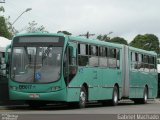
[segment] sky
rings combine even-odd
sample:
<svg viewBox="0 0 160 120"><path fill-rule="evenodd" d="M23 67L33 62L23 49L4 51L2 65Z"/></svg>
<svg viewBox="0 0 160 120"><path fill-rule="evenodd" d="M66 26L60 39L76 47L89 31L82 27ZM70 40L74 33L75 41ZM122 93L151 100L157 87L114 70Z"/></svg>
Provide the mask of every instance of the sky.
<svg viewBox="0 0 160 120"><path fill-rule="evenodd" d="M112 37L111 38L119 36L125 38L129 42L133 40L136 35L141 34L147 34L145 33L155 34L160 40L160 0L6 0L4 4L0 3L5 9L4 16L10 16L10 22L12 22L24 11L28 8L32 8L32 10L23 14L15 23L13 26L18 30L23 32L23 29L27 27L29 22L33 21L37 22L39 26L41 25L45 26L46 30L50 32L54 33L60 30L64 30L69 31L72 35L77 36L80 34L84 34L88 31L96 36L100 34L107 34L110 32L114 32L108 36Z"/></svg>

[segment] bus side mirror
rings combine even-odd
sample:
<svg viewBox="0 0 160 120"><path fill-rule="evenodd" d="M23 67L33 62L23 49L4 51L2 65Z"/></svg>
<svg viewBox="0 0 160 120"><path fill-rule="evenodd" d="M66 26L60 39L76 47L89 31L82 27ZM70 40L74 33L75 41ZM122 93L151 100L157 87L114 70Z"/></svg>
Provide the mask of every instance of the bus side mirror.
<svg viewBox="0 0 160 120"><path fill-rule="evenodd" d="M70 52L72 58L76 58L76 48L72 47L74 46L69 46Z"/></svg>
<svg viewBox="0 0 160 120"><path fill-rule="evenodd" d="M70 63L68 64L72 65L76 65L76 56L77 58L76 52L76 48L72 47L74 46L69 46L69 61Z"/></svg>
<svg viewBox="0 0 160 120"><path fill-rule="evenodd" d="M5 56L5 63L8 64L9 64L9 57L10 59L9 55L11 55L9 53L11 52L10 48L11 50L11 45L9 45L6 47Z"/></svg>
<svg viewBox="0 0 160 120"><path fill-rule="evenodd" d="M74 47L72 50L72 57L75 58L76 58L76 49Z"/></svg>

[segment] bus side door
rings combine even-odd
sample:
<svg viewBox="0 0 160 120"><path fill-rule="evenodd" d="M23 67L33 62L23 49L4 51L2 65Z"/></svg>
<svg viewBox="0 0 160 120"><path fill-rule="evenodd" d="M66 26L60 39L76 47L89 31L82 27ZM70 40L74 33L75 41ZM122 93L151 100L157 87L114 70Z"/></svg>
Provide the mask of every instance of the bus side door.
<svg viewBox="0 0 160 120"><path fill-rule="evenodd" d="M65 54L64 63L63 68L64 66L64 76L67 86L69 84L76 74L77 72L77 55L76 51L77 53L76 46L76 42L75 44L73 43L69 43L69 44L66 50Z"/></svg>

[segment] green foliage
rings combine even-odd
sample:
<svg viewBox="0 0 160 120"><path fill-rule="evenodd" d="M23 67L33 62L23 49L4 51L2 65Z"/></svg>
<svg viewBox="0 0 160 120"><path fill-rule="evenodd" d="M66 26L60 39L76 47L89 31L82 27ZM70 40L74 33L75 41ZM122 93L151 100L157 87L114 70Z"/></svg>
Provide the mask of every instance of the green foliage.
<svg viewBox="0 0 160 120"><path fill-rule="evenodd" d="M97 38L98 39L102 41L107 41L107 43L110 39L111 38L107 36L107 34L103 35L98 35Z"/></svg>
<svg viewBox="0 0 160 120"><path fill-rule="evenodd" d="M98 35L97 38L98 39L102 41L110 42L122 44L128 45L127 41L123 38L119 37L115 37L111 39L110 40L110 36L109 38L107 34L103 35Z"/></svg>
<svg viewBox="0 0 160 120"><path fill-rule="evenodd" d="M158 37L152 34L146 34L144 35L138 35L133 39L135 40L131 41L130 46L131 46L142 49L150 51L154 51L158 53L159 51L159 41Z"/></svg>
<svg viewBox="0 0 160 120"><path fill-rule="evenodd" d="M0 15L0 36L2 36L6 38L11 39L13 36L13 32L14 28L13 30L11 23L9 22L9 18L11 17L6 18L2 15ZM5 10L4 7L1 6L0 9L0 13L3 12L4 14Z"/></svg>
<svg viewBox="0 0 160 120"><path fill-rule="evenodd" d="M70 32L66 31L59 31L56 33L62 33L66 35L72 35Z"/></svg>
<svg viewBox="0 0 160 120"><path fill-rule="evenodd" d="M12 37L12 33L9 31L8 26L7 20L2 16L0 16L0 36L2 36L6 38L11 39Z"/></svg>
<svg viewBox="0 0 160 120"><path fill-rule="evenodd" d="M18 33L18 30L17 30L13 27L11 22L10 21L10 15L7 19L6 17L6 22L8 29L8 30L12 35L13 38L13 34L14 35Z"/></svg>
<svg viewBox="0 0 160 120"><path fill-rule="evenodd" d="M3 6L0 6L0 12L5 12L5 10Z"/></svg>
<svg viewBox="0 0 160 120"><path fill-rule="evenodd" d="M48 33L48 31L46 31L44 26L43 25L39 26L37 25L39 24L34 21L28 23L29 25L26 30L28 33L33 33L37 32Z"/></svg>
<svg viewBox="0 0 160 120"><path fill-rule="evenodd" d="M115 37L113 38L108 42L110 42L122 44L128 45L127 41L123 38L119 37Z"/></svg>

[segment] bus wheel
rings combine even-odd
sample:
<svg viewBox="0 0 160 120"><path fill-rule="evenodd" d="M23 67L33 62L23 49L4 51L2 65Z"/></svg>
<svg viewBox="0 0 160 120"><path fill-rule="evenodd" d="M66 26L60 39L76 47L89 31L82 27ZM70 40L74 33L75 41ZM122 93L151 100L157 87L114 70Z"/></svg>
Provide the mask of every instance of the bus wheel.
<svg viewBox="0 0 160 120"><path fill-rule="evenodd" d="M146 104L147 103L148 95L148 91L147 87L145 87L143 95L143 98L135 99L132 100L137 104Z"/></svg>
<svg viewBox="0 0 160 120"><path fill-rule="evenodd" d="M87 98L86 90L84 86L83 85L80 92L79 103L79 108L85 108L86 104Z"/></svg>
<svg viewBox="0 0 160 120"><path fill-rule="evenodd" d="M142 103L145 104L147 103L148 95L148 91L147 87L145 87L144 91L143 100L142 98Z"/></svg>
<svg viewBox="0 0 160 120"><path fill-rule="evenodd" d="M118 105L118 90L117 86L114 86L113 90L112 101L112 105L114 106Z"/></svg>

